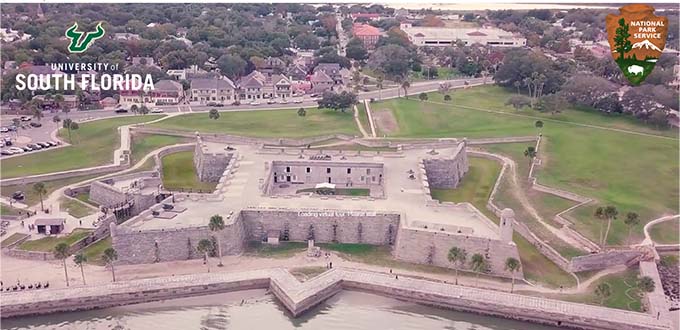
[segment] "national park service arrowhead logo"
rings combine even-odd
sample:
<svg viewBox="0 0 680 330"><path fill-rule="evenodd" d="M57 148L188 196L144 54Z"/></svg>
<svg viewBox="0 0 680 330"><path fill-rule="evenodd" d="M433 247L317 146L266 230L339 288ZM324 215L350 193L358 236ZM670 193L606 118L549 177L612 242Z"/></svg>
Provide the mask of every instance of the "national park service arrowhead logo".
<svg viewBox="0 0 680 330"><path fill-rule="evenodd" d="M667 35L668 18L654 15L654 7L644 4L631 4L620 7L620 15L609 14L606 18L606 27L612 55L626 78L634 85L639 85L652 71L665 46Z"/></svg>

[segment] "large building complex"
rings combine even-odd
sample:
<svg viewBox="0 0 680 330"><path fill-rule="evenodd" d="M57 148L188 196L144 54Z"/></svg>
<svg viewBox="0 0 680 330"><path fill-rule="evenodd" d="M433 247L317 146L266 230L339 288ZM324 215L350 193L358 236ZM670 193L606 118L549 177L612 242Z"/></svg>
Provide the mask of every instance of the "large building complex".
<svg viewBox="0 0 680 330"><path fill-rule="evenodd" d="M406 33L410 41L415 45L419 47L443 47L455 45L459 39L465 46L476 44L498 47L521 47L526 46L526 38L516 36L509 32L496 28L458 28L436 27L415 27L408 23L402 23L399 28Z"/></svg>

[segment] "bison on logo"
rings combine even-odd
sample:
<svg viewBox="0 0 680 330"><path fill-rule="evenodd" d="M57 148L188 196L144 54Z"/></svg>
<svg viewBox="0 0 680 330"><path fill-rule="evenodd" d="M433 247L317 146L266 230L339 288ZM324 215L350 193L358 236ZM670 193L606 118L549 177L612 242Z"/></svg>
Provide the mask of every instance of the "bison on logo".
<svg viewBox="0 0 680 330"><path fill-rule="evenodd" d="M631 4L620 8L620 15L609 14L606 18L606 27L608 34L608 39L612 55L626 78L634 85L639 85L652 71L665 46L667 35L668 18L654 15L654 7L643 4Z"/></svg>

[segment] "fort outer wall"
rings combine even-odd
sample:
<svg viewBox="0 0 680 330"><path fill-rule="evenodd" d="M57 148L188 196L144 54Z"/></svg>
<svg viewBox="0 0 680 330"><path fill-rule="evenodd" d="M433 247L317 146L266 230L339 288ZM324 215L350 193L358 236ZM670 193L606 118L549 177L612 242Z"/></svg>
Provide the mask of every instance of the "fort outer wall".
<svg viewBox="0 0 680 330"><path fill-rule="evenodd" d="M123 225L112 231L113 245L119 252L119 262L128 264L151 263L165 261L194 259L203 257L195 250L199 239L210 239L215 235L219 235L223 255L241 254L247 241L265 241L269 231L278 231L280 239L287 233L289 241L305 241L312 236L317 243L359 243L375 245L392 246L392 254L397 259L409 262L451 268L457 267L448 261L447 255L450 248L455 246L466 249L469 258L477 252L487 258L490 274L507 277L521 277L521 270L513 274L505 269L505 261L509 256L520 260L515 244L509 241L480 238L465 235L403 227L400 223L401 215L396 213L375 213L363 211L329 210L288 210L252 209L239 211L233 222L225 224L225 229L217 233L209 231L208 227L198 227L158 230L132 230ZM469 269L469 262L458 267L462 269Z"/></svg>
<svg viewBox="0 0 680 330"><path fill-rule="evenodd" d="M216 232L210 231L207 225L199 227L189 227L174 229L135 230L114 224L110 227L113 248L118 252L119 257L118 262L122 264L136 264L195 259L204 257L197 250L198 242L203 239L211 239L218 236L222 254L227 255L235 255L243 252L246 243L244 226L240 218L230 223L226 223L223 230Z"/></svg>
<svg viewBox="0 0 680 330"><path fill-rule="evenodd" d="M426 158L422 159L422 164L424 168L429 186L433 188L444 189L451 189L456 188L469 168L469 165L465 148L467 143L464 140L453 153L453 156L449 157L442 157Z"/></svg>
<svg viewBox="0 0 680 330"><path fill-rule="evenodd" d="M194 151L194 167L200 180L204 182L218 182L225 170L233 154L229 153L210 153L205 146L201 137L197 134L196 139L196 143Z"/></svg>

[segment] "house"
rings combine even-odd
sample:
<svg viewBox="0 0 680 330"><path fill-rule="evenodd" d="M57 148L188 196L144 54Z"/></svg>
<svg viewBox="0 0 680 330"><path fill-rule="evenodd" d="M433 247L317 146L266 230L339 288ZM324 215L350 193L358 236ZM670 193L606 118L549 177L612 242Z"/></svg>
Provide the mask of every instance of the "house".
<svg viewBox="0 0 680 330"><path fill-rule="evenodd" d="M12 70L16 69L18 65L17 65L16 61L5 61L3 67L4 70Z"/></svg>
<svg viewBox="0 0 680 330"><path fill-rule="evenodd" d="M454 45L459 40L465 45L469 45L478 44L487 46L502 47L521 47L526 46L526 39L522 37L516 36L509 32L496 28L459 28L437 27L415 27L410 23L402 23L399 28L405 32L411 42L418 47L448 47Z"/></svg>
<svg viewBox="0 0 680 330"><path fill-rule="evenodd" d="M214 78L218 79L222 76L216 72L209 72L200 68L196 65L192 65L188 68L180 69L175 69L167 70L167 74L177 80L189 80L199 78Z"/></svg>
<svg viewBox="0 0 680 330"><path fill-rule="evenodd" d="M240 98L244 100L254 100L270 98L286 98L292 96L292 88L290 79L281 74L274 74L269 77L258 71L253 71L248 75L240 79L238 83L240 94Z"/></svg>
<svg viewBox="0 0 680 330"><path fill-rule="evenodd" d="M380 18L380 14L374 13L353 13L349 16L351 16L352 20L356 20L360 18L372 21L379 20Z"/></svg>
<svg viewBox="0 0 680 330"><path fill-rule="evenodd" d="M256 67L257 70L266 75L279 74L285 72L286 68L286 62L280 58L276 57L269 57L261 63L259 67Z"/></svg>
<svg viewBox="0 0 680 330"><path fill-rule="evenodd" d="M133 67L134 65L147 66L151 66L158 67L152 57L133 57L131 62L132 62Z"/></svg>
<svg viewBox="0 0 680 330"><path fill-rule="evenodd" d="M141 38L139 35L130 33L114 33L114 37L113 35L114 40L122 41L135 40L140 40Z"/></svg>
<svg viewBox="0 0 680 330"><path fill-rule="evenodd" d="M322 93L329 90L332 90L335 84L334 80L323 70L315 70L314 74L310 77L310 81L312 86L312 92L317 93Z"/></svg>
<svg viewBox="0 0 680 330"><path fill-rule="evenodd" d="M379 29L370 25L366 24L355 23L353 26L352 31L353 36L361 40L363 44L366 49L370 50L374 49L377 42L381 34Z"/></svg>
<svg viewBox="0 0 680 330"><path fill-rule="evenodd" d="M63 100L60 106L61 109L75 109L78 105L78 99L76 95L63 95ZM46 95L36 95L31 99L35 100L39 100L44 108L56 108L57 106L56 102L53 95L49 98L46 97Z"/></svg>
<svg viewBox="0 0 680 330"><path fill-rule="evenodd" d="M197 78L191 80L190 95L191 102L195 102L201 104L206 104L211 102L224 104L233 102L237 100L236 92L236 88L233 82L224 76L222 79L212 78Z"/></svg>
<svg viewBox="0 0 680 330"><path fill-rule="evenodd" d="M40 218L35 220L34 224L35 224L38 233L49 235L55 235L60 233L64 230L64 226L65 218Z"/></svg>
<svg viewBox="0 0 680 330"><path fill-rule="evenodd" d="M291 87L293 95L303 95L311 92L312 90L312 82L310 81L298 80L294 81L291 81Z"/></svg>
<svg viewBox="0 0 680 330"><path fill-rule="evenodd" d="M2 40L2 42L9 43L16 41L20 41L29 40L31 37L31 35L15 30L14 30L7 28L4 28L0 29L0 40Z"/></svg>
<svg viewBox="0 0 680 330"><path fill-rule="evenodd" d="M323 72L334 81L334 84L343 84L344 82L341 71L341 66L337 63L319 63L314 69L314 73L321 71Z"/></svg>
<svg viewBox="0 0 680 330"><path fill-rule="evenodd" d="M307 72L306 67L299 65L295 64L290 67L289 68L287 72L288 78L289 76L291 80L296 81L301 81L306 80L308 75Z"/></svg>
<svg viewBox="0 0 680 330"><path fill-rule="evenodd" d="M118 103L118 101L112 97L107 97L99 101L100 106L104 108L111 108L115 107Z"/></svg>
<svg viewBox="0 0 680 330"><path fill-rule="evenodd" d="M154 84L154 89L142 92L138 90L124 90L120 91L120 103L127 105L141 105L147 103L160 105L161 104L179 104L185 97L185 93L182 84L173 80L160 80Z"/></svg>

